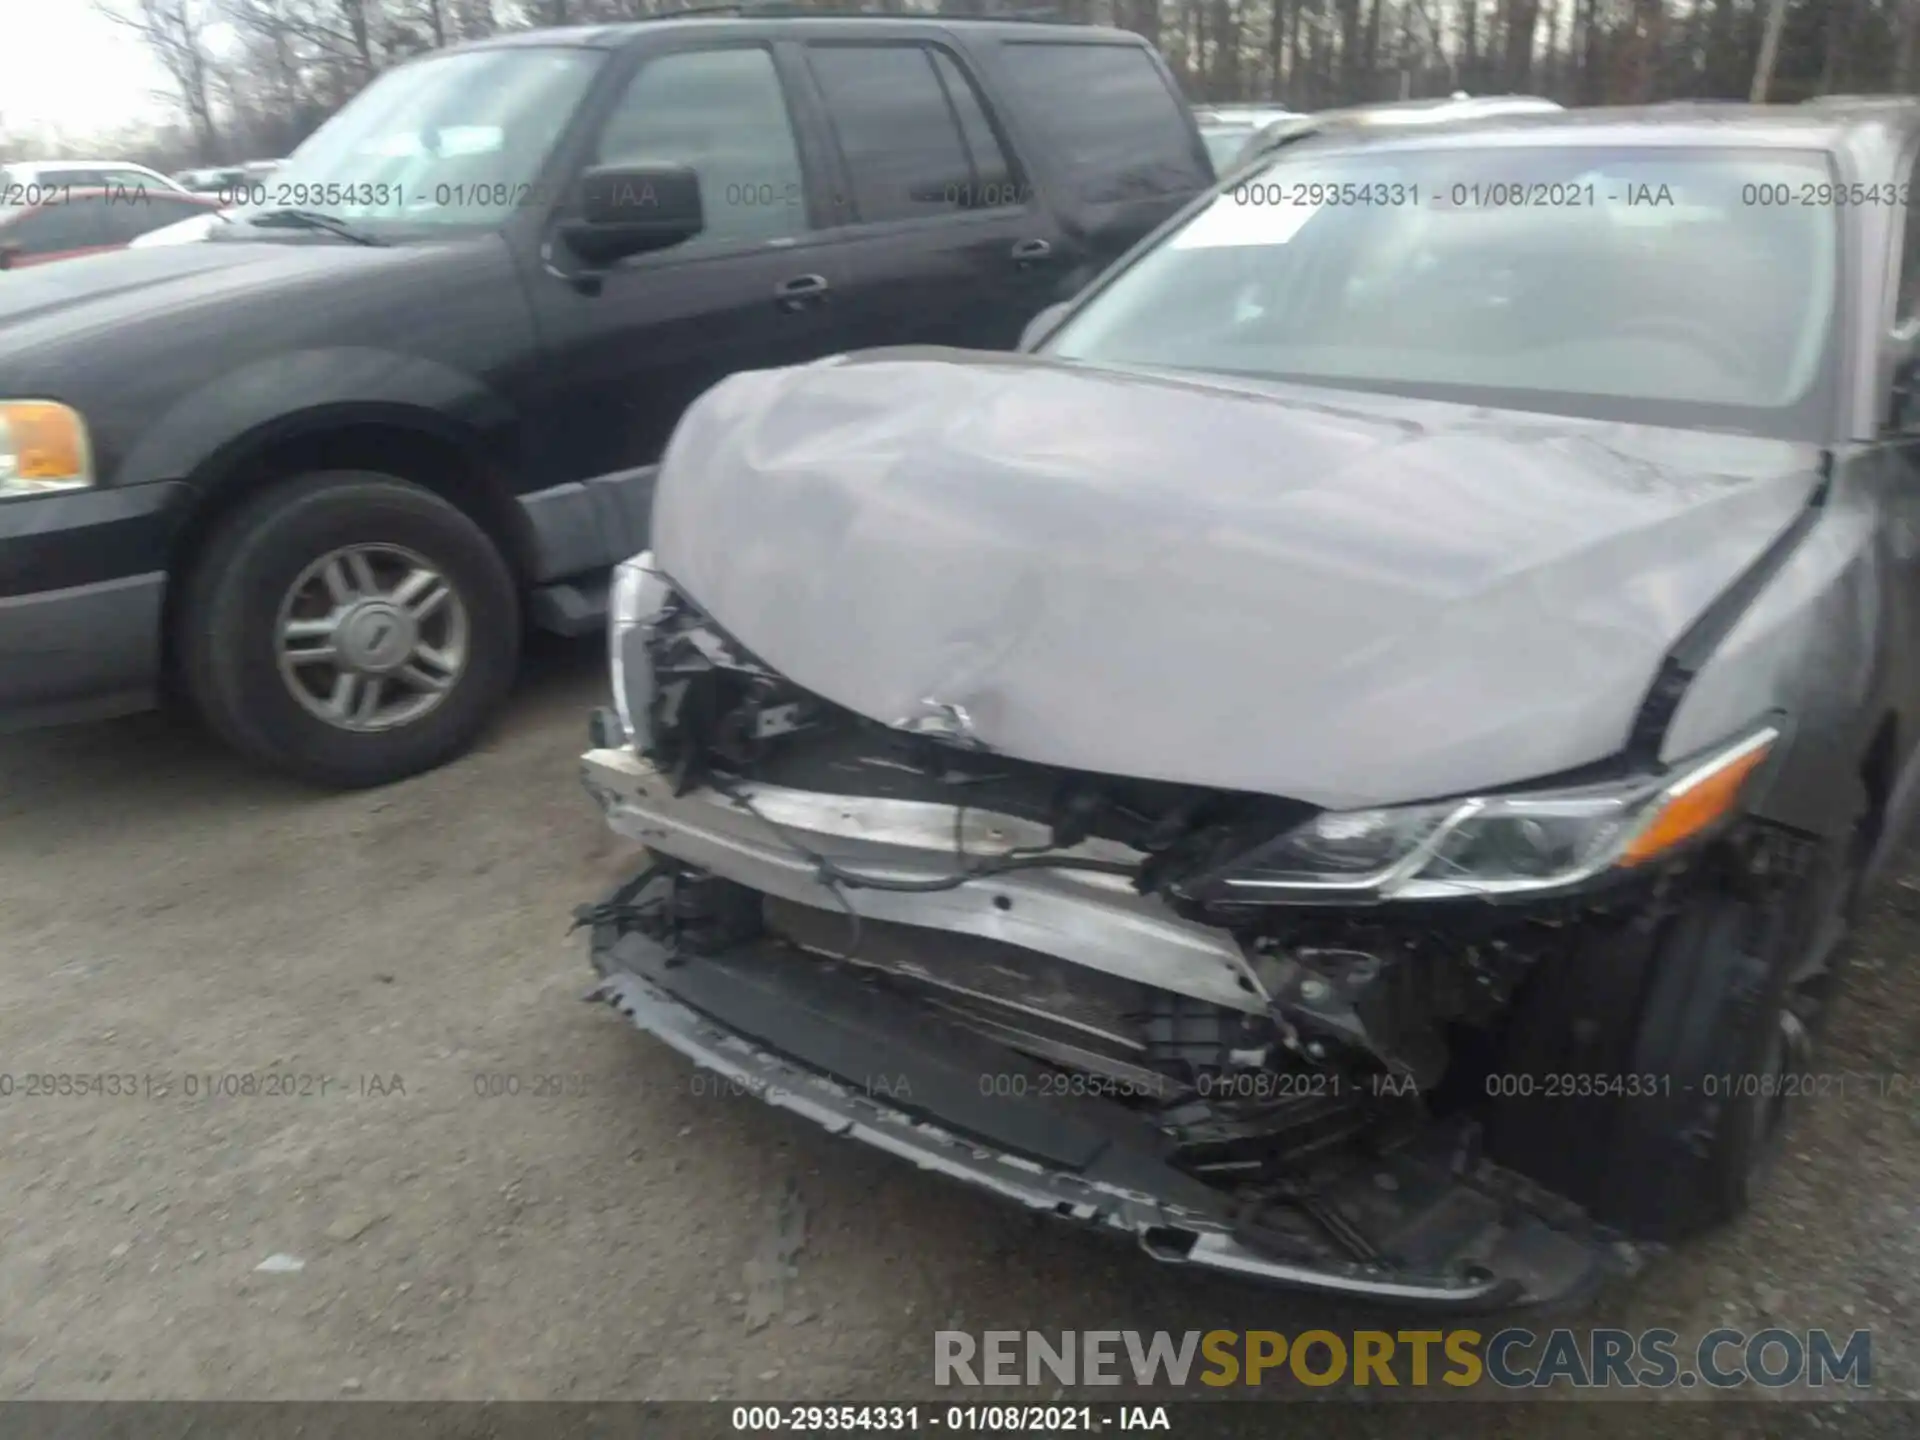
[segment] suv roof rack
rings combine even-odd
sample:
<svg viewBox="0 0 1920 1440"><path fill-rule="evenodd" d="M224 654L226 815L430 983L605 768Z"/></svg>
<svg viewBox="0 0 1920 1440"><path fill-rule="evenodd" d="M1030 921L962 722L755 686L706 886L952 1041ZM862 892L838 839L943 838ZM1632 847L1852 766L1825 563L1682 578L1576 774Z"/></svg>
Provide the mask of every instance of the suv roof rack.
<svg viewBox="0 0 1920 1440"><path fill-rule="evenodd" d="M1022 5L1008 13L961 16L934 12L918 13L855 6L806 4L799 0L719 0L715 3L702 2L640 17L641 22L694 18L732 16L747 18L822 18L923 19L945 22L1044 23L1079 23L1055 5Z"/></svg>

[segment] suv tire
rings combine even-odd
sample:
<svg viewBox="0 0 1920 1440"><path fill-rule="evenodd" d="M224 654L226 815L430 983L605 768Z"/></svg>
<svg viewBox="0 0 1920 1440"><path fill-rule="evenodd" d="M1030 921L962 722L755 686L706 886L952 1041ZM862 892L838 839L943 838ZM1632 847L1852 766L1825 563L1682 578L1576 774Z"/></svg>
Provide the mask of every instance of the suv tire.
<svg viewBox="0 0 1920 1440"><path fill-rule="evenodd" d="M282 772L331 789L383 785L436 767L467 750L504 700L517 668L521 621L514 579L492 541L471 518L433 493L402 479L367 472L321 472L288 479L248 501L218 526L185 584L177 637L184 687L203 718L233 748Z"/></svg>

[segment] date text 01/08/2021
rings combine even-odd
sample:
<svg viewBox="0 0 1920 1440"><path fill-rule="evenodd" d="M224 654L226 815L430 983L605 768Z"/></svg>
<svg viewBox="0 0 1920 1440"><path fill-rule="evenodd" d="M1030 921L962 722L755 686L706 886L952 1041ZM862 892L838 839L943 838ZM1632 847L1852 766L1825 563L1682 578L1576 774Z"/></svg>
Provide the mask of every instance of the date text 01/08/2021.
<svg viewBox="0 0 1920 1440"><path fill-rule="evenodd" d="M1602 205L1644 208L1674 207L1679 200L1669 184L1618 182L1605 189L1590 182L1462 182L1439 188L1403 182L1287 181L1268 179L1239 182L1226 193L1235 205L1318 209L1324 207L1370 208L1425 207L1441 211L1522 208L1594 209Z"/></svg>
<svg viewBox="0 0 1920 1440"><path fill-rule="evenodd" d="M1129 1404L1095 1405L978 1405L923 1406L915 1404L867 1405L770 1404L733 1406L730 1427L736 1433L945 1430L958 1432L1041 1433L1121 1431L1171 1431L1172 1425L1164 1406Z"/></svg>
<svg viewBox="0 0 1920 1440"><path fill-rule="evenodd" d="M0 1101L80 1098L137 1099L159 1100L171 1097L187 1100L278 1098L290 1099L406 1096L405 1078L397 1073L344 1075L283 1071L237 1072L67 1072L29 1071L17 1073L0 1073Z"/></svg>

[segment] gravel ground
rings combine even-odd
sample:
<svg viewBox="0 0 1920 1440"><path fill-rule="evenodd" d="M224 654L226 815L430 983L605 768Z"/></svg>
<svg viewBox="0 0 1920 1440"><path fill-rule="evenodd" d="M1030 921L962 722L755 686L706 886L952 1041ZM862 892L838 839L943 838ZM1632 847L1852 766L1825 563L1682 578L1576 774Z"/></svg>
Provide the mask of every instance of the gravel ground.
<svg viewBox="0 0 1920 1440"><path fill-rule="evenodd" d="M1125 1248L1013 1212L710 1086L604 1007L579 1002L590 978L567 915L627 869L631 854L602 827L574 777L586 709L602 691L596 645L546 647L504 724L477 753L444 771L377 793L319 796L247 769L179 720L157 716L0 740L0 1069L12 1082L0 1109L0 1398L879 1399L931 1394L932 1330L1300 1328L1402 1322L1164 1269ZM1827 1063L1852 1078L1806 1109L1771 1195L1752 1218L1611 1288L1578 1319L1629 1328L1873 1328L1876 1394L1920 1397L1920 1364L1907 1337L1920 1307L1920 1037L1916 1037L1920 885L1898 882L1875 908ZM1903 1435L1918 1430L1910 1406L1818 1404L1724 1413L1769 1435L1788 1422ZM1476 1433L1585 1434L1567 1406L1516 1408ZM1637 1431L1679 1434L1701 1405L1635 1408ZM115 1093L70 1094L33 1076L113 1076ZM259 1093L263 1073L297 1077L288 1094Z"/></svg>

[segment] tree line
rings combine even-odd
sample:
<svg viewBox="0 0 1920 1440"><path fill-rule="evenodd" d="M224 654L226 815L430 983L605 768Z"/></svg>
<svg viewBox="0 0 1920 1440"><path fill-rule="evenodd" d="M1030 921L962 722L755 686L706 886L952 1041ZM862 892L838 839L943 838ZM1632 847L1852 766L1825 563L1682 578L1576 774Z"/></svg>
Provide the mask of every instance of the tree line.
<svg viewBox="0 0 1920 1440"><path fill-rule="evenodd" d="M960 15L1019 14L1125 26L1159 45L1195 103L1257 100L1303 109L1450 93L1529 93L1577 105L1689 98L1800 100L1816 94L1914 90L1920 41L1920 0L854 0L810 7ZM422 52L507 29L642 18L686 8L686 0L92 0L103 13L131 30L166 72L178 118L170 131L143 139L148 163L213 164L284 155L379 72Z"/></svg>

